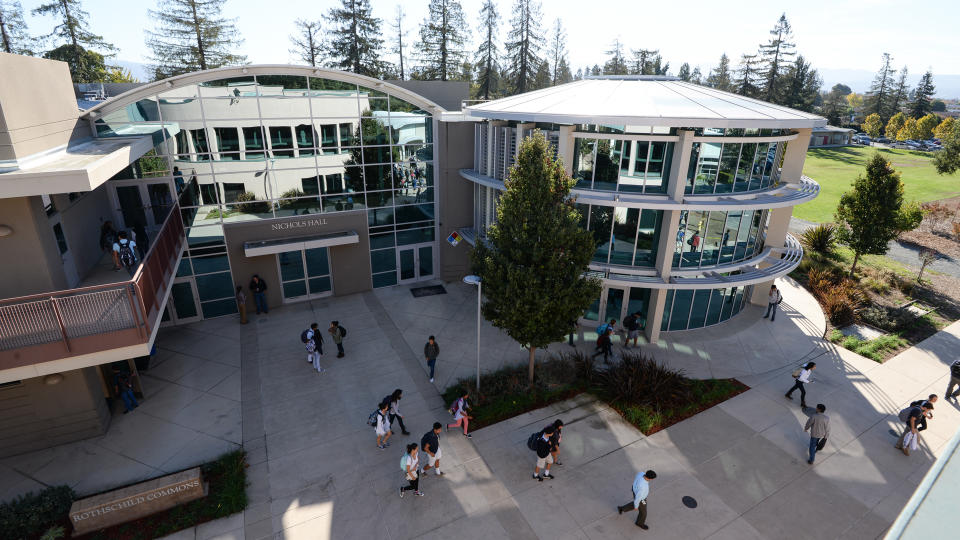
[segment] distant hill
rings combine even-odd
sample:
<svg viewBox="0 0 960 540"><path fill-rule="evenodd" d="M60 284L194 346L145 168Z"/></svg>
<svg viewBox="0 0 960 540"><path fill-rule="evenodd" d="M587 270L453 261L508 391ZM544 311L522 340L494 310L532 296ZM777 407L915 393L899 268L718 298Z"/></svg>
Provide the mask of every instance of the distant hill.
<svg viewBox="0 0 960 540"><path fill-rule="evenodd" d="M837 83L847 84L854 92L863 93L867 91L876 73L871 71L863 70L817 68L824 82L823 89L828 90ZM953 99L960 97L960 75L946 75L934 73L934 83L936 87L936 97ZM910 86L915 86L924 73L911 73L909 79Z"/></svg>
<svg viewBox="0 0 960 540"><path fill-rule="evenodd" d="M130 71L134 78L141 82L150 82L152 79L152 75L147 65L142 63L122 60L111 60L107 62L112 65L116 65L126 70Z"/></svg>

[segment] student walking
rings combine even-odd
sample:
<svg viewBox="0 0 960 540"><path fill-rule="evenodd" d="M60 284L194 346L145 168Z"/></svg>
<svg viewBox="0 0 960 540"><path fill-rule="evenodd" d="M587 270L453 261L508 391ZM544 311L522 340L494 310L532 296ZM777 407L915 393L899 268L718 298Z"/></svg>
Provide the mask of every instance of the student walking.
<svg viewBox="0 0 960 540"><path fill-rule="evenodd" d="M449 431L450 428L460 426L462 423L463 434L468 438L473 438L468 432L468 427L469 419L473 418L467 414L467 410L471 408L467 401L469 394L466 390L463 390L460 397L450 406L449 410L454 417L455 422L447 425L445 430Z"/></svg>
<svg viewBox="0 0 960 540"><path fill-rule="evenodd" d="M609 364L609 358L612 354L612 342L613 328L607 327L605 331L597 337L597 351L591 356L594 358L601 354L603 355L604 363Z"/></svg>
<svg viewBox="0 0 960 540"><path fill-rule="evenodd" d="M799 390L801 394L801 408L806 408L807 406L805 402L805 383L810 382L810 377L816 366L816 362L808 362L804 367L798 370L793 373L795 383L785 395L786 399L792 399L792 394L795 390Z"/></svg>
<svg viewBox="0 0 960 540"><path fill-rule="evenodd" d="M118 240L113 245L113 250L116 255L116 259L122 267L126 269L131 277L133 276L137 267L138 260L135 252L136 246L136 242L128 239L128 233L125 231L121 231L118 236ZM119 267L114 269L119 271Z"/></svg>
<svg viewBox="0 0 960 540"><path fill-rule="evenodd" d="M326 371L320 365L320 360L322 353L322 345L323 341L319 329L318 323L312 323L310 327L305 334L305 346L308 353L307 358L308 363L311 363L318 374Z"/></svg>
<svg viewBox="0 0 960 540"><path fill-rule="evenodd" d="M419 464L418 445L414 443L407 444L407 451L401 460L401 470L402 470L409 485L399 487L399 495L402 499L405 491L412 490L418 496L425 495L419 489L419 477L418 470Z"/></svg>
<svg viewBox="0 0 960 540"><path fill-rule="evenodd" d="M114 385L116 393L120 397L124 404L125 409L123 414L126 414L134 409L139 405L135 397L133 387L133 374L121 372L119 368L113 368L114 380Z"/></svg>
<svg viewBox="0 0 960 540"><path fill-rule="evenodd" d="M654 470L649 470L644 473L637 473L633 482L632 487L633 499L625 504L618 507L618 513L621 514L628 511L637 510L639 513L635 523L639 527L644 530L650 529L645 523L647 515L646 500L649 494L649 482L658 477Z"/></svg>
<svg viewBox="0 0 960 540"><path fill-rule="evenodd" d="M632 338L634 347L638 346L640 314L638 313L632 313L624 321L624 326L627 332L625 343L625 348L629 348L629 343Z"/></svg>
<svg viewBox="0 0 960 540"><path fill-rule="evenodd" d="M338 350L337 358L341 358L345 356L344 350L342 342L346 334L346 330L338 324L340 323L336 320L331 322L328 332L331 334L333 341L336 345Z"/></svg>
<svg viewBox="0 0 960 540"><path fill-rule="evenodd" d="M561 433L563 426L563 421L557 418L552 425L554 432L550 439L551 450L550 451L554 464L558 466L563 466L559 459L559 445L562 439L562 435Z"/></svg>
<svg viewBox="0 0 960 540"><path fill-rule="evenodd" d="M376 425L375 429L377 436L377 445L380 450L384 449L390 445L388 440L392 434L388 410L390 404L385 401L379 405L379 409L376 416Z"/></svg>
<svg viewBox="0 0 960 540"><path fill-rule="evenodd" d="M430 335L424 347L424 355L430 370L429 377L430 383L434 382L436 360L439 353L439 346L436 341L434 336Z"/></svg>
<svg viewBox="0 0 960 540"><path fill-rule="evenodd" d="M256 274L254 274L248 287L253 294L255 302L256 314L264 313L268 313L268 307L265 295L265 291L267 290L267 284Z"/></svg>
<svg viewBox="0 0 960 540"><path fill-rule="evenodd" d="M777 306L782 302L782 296L776 286L772 284L768 296L768 308L763 318L770 318L772 323L775 319Z"/></svg>
<svg viewBox="0 0 960 540"><path fill-rule="evenodd" d="M239 314L240 314L241 324L248 324L246 313L246 296L242 289L242 286L237 285L235 297L238 310Z"/></svg>
<svg viewBox="0 0 960 540"><path fill-rule="evenodd" d="M403 421L403 417L399 410L399 402L402 397L402 389L395 389L393 393L384 399L389 403L389 414L391 425L395 423L399 423L403 435L409 435L409 433L406 429Z"/></svg>
<svg viewBox="0 0 960 540"><path fill-rule="evenodd" d="M928 412L933 410L933 405L928 402L924 402L918 407L910 407L900 412L900 419L906 422L905 428L894 448L900 449L905 455L909 456L911 449L916 450L918 443L918 435L920 419L925 416Z"/></svg>
<svg viewBox="0 0 960 540"><path fill-rule="evenodd" d="M938 398L937 394L930 394L926 400L917 400L910 403L910 407L920 407L925 402L929 403L928 411L919 419L917 431L919 432L927 429L927 420L933 418L933 404L937 402Z"/></svg>
<svg viewBox="0 0 960 540"><path fill-rule="evenodd" d="M960 396L960 360L956 360L950 367L950 380L945 395L945 399L956 399L959 394ZM958 388L954 392L954 387Z"/></svg>
<svg viewBox="0 0 960 540"><path fill-rule="evenodd" d="M812 465L817 451L823 448L830 433L830 422L829 417L825 415L825 405L821 404L817 404L816 409L816 413L810 416L807 421L804 428L804 432L810 431L809 452L808 464Z"/></svg>
<svg viewBox="0 0 960 540"><path fill-rule="evenodd" d="M544 429L542 435L536 440L535 449L537 456L537 460L533 474L533 479L541 481L554 478L550 473L551 464L555 463L551 454L552 446L551 439L555 433L555 427L551 424ZM544 469L543 475L539 474L541 469Z"/></svg>
<svg viewBox="0 0 960 540"><path fill-rule="evenodd" d="M443 427L441 423L435 421L431 431L425 433L421 439L420 446L423 452L427 454L426 459L427 463L422 469L424 474L432 468L437 476L441 476L445 474L440 470L441 451L439 443L439 435Z"/></svg>
<svg viewBox="0 0 960 540"><path fill-rule="evenodd" d="M113 226L112 220L106 220L101 227L99 244L103 252L110 252L113 265L113 270L119 270L120 266L117 254L113 249L113 246L117 239L117 233Z"/></svg>

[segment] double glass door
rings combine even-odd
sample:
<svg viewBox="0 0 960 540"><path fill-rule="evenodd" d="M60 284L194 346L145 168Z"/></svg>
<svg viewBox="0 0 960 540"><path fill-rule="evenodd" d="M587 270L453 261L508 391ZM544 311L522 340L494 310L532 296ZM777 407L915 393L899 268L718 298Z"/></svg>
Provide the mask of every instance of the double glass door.
<svg viewBox="0 0 960 540"><path fill-rule="evenodd" d="M138 225L143 227L150 238L154 237L164 222L168 213L174 202L173 192L168 178L161 180L145 180L111 181L111 193L115 211L115 229L120 230L134 230Z"/></svg>
<svg viewBox="0 0 960 540"><path fill-rule="evenodd" d="M434 275L434 270L433 243L408 246L398 247L397 252L397 266L399 270L399 283L408 283L432 278Z"/></svg>
<svg viewBox="0 0 960 540"><path fill-rule="evenodd" d="M277 254L277 260L284 302L294 302L312 298L328 296L332 294L332 282L330 268L328 247L285 252Z"/></svg>
<svg viewBox="0 0 960 540"><path fill-rule="evenodd" d="M603 292L597 310L591 309L595 314L602 314L600 321L605 322L615 318L620 323L629 315L633 313L639 313L640 321L640 328L644 329L645 325L650 296L650 289L635 287L626 288L614 287L606 287ZM597 320L588 313L586 318Z"/></svg>
<svg viewBox="0 0 960 540"><path fill-rule="evenodd" d="M177 278L172 285L169 299L166 306L162 321L163 323L180 324L197 321L201 319L200 305L195 283L192 277Z"/></svg>

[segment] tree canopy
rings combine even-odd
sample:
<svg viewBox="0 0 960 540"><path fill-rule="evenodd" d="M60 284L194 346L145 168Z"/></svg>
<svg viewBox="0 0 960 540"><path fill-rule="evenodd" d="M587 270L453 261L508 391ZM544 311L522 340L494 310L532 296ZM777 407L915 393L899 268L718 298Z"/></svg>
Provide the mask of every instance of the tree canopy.
<svg viewBox="0 0 960 540"><path fill-rule="evenodd" d="M511 85L514 93L524 93L533 86L536 73L543 61L539 54L543 46L544 39L541 32L540 25L541 16L540 3L535 0L515 0L511 20L511 26L506 44L506 53Z"/></svg>
<svg viewBox="0 0 960 540"><path fill-rule="evenodd" d="M225 0L159 0L157 9L149 11L151 18L157 22L156 30L147 32L148 38L146 42L152 51L152 69L154 78L158 80L190 72L246 63L246 57L232 52L242 41L232 19L228 19L223 16Z"/></svg>
<svg viewBox="0 0 960 540"><path fill-rule="evenodd" d="M32 56L35 52L33 48L34 39L27 34L27 26L23 18L23 11L21 3L15 0L0 0L0 51L15 54Z"/></svg>
<svg viewBox="0 0 960 540"><path fill-rule="evenodd" d="M485 99L490 99L491 95L496 95L500 85L500 54L497 42L497 34L499 23L499 14L493 0L484 0L480 11L481 37L480 45L474 56L474 60L477 70L477 95Z"/></svg>
<svg viewBox="0 0 960 540"><path fill-rule="evenodd" d="M369 0L341 0L341 7L331 7L325 16L328 28L328 34L324 48L328 66L333 68L373 77L379 76L384 70L384 64L379 55L384 41L380 39L382 20L373 16Z"/></svg>
<svg viewBox="0 0 960 540"><path fill-rule="evenodd" d="M83 10L79 0L56 0L42 4L33 10L32 14L49 15L59 18L59 22L50 33L41 39L52 39L54 43L62 45L45 53L44 57L60 60L68 63L72 77L75 82L101 82L102 78L90 78L96 74L101 76L106 73L105 68L99 71L96 67L97 58L88 53L97 54L101 63L116 50L113 45L104 41L102 37L91 32L88 27L88 13ZM103 53L97 53L90 49L99 49Z"/></svg>
<svg viewBox="0 0 960 540"><path fill-rule="evenodd" d="M421 62L419 69L419 77L428 80L448 80L460 78L462 65L467 57L465 46L470 34L460 2L456 0L430 0L427 17L420 28L419 58Z"/></svg>

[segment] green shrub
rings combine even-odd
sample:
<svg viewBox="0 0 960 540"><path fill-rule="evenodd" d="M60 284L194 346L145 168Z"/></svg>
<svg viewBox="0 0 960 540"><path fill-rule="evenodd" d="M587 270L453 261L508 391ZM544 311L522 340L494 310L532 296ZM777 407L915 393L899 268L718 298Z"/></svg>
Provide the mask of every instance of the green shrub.
<svg viewBox="0 0 960 540"><path fill-rule="evenodd" d="M74 491L69 486L53 486L45 489L38 493L31 492L0 505L0 538L7 539L31 539L38 538L67 517L75 495Z"/></svg>
<svg viewBox="0 0 960 540"><path fill-rule="evenodd" d="M914 320L915 316L907 310L879 305L872 305L862 309L858 313L859 319L865 323L889 332L895 332L904 328Z"/></svg>
<svg viewBox="0 0 960 540"><path fill-rule="evenodd" d="M821 223L804 231L801 235L800 242L809 250L825 255L831 253L835 247L837 242L836 235L837 226L831 223Z"/></svg>
<svg viewBox="0 0 960 540"><path fill-rule="evenodd" d="M842 332L838 329L832 329L829 336L829 341L833 343L838 343L842 341L845 337Z"/></svg>
<svg viewBox="0 0 960 540"><path fill-rule="evenodd" d="M624 352L620 363L611 366L597 376L597 383L607 399L612 402L620 402L663 409L684 404L692 400L690 381L684 376L682 370L674 370L640 353L632 352Z"/></svg>
<svg viewBox="0 0 960 540"><path fill-rule="evenodd" d="M234 206L241 212L249 214L261 214L271 212L271 206L269 202L261 201L256 201L257 197L255 193L249 192L243 192L237 196L237 204Z"/></svg>
<svg viewBox="0 0 960 540"><path fill-rule="evenodd" d="M888 334L874 339L865 341L855 336L847 336L842 339L841 346L863 356L878 362L882 361L887 353L901 348L909 344L906 340L896 335Z"/></svg>
<svg viewBox="0 0 960 540"><path fill-rule="evenodd" d="M868 289L878 294L884 295L888 293L890 288L889 284L878 280L872 277L868 277L862 281L862 284Z"/></svg>

